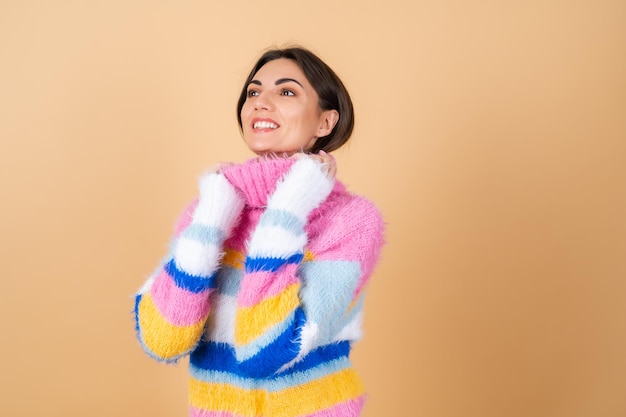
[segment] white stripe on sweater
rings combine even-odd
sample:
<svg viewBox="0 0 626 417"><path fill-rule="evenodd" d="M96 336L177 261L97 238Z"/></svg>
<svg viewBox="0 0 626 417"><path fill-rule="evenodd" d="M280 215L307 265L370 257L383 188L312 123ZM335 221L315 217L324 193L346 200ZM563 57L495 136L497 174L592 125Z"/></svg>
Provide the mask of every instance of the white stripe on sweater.
<svg viewBox="0 0 626 417"><path fill-rule="evenodd" d="M202 277L208 277L216 271L221 257L220 248L212 244L203 244L199 241L180 237L177 241L174 253L174 257L177 267L190 275Z"/></svg>
<svg viewBox="0 0 626 417"><path fill-rule="evenodd" d="M268 201L268 207L279 210L284 210L293 214L304 222L311 211L319 206L331 192L334 185L334 178L329 178L323 170L323 166L320 162L308 157L302 157L292 165L291 169L282 181L278 183L276 190Z"/></svg>
<svg viewBox="0 0 626 417"><path fill-rule="evenodd" d="M266 227L258 226L254 232L249 244L249 249L248 256L254 258L262 258L266 257L275 258L287 258L292 255L301 251L307 243L307 237L304 232L297 235L281 227L271 226Z"/></svg>

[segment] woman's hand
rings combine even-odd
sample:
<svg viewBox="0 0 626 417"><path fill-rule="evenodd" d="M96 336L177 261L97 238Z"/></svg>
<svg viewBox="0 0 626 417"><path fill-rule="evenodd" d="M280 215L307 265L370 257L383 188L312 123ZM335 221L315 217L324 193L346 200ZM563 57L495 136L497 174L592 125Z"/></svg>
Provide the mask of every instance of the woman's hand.
<svg viewBox="0 0 626 417"><path fill-rule="evenodd" d="M329 179L334 179L336 175L336 162L333 156L321 150L318 154L311 154L297 153L292 156L294 158L310 158L317 161L321 163L323 171Z"/></svg>

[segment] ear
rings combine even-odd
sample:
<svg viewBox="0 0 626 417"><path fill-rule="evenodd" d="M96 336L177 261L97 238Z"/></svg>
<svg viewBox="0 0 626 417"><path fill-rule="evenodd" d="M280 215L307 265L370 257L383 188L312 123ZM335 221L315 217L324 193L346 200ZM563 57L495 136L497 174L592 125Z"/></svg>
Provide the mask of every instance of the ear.
<svg viewBox="0 0 626 417"><path fill-rule="evenodd" d="M317 131L317 137L323 137L329 135L337 123L339 119L339 114L337 110L331 109L333 110L324 110L320 116L319 123Z"/></svg>

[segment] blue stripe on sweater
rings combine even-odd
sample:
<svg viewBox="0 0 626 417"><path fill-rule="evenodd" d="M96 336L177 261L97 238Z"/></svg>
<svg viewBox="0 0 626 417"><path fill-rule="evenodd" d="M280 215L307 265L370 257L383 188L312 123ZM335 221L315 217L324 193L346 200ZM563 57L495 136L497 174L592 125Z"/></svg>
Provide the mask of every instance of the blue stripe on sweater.
<svg viewBox="0 0 626 417"><path fill-rule="evenodd" d="M277 392L292 387L304 384L351 367L348 357L344 356L339 358L321 363L319 366L302 371L290 373L264 379L264 388L271 392ZM190 375L197 380L207 382L221 384L228 384L245 389L252 389L256 388L258 384L256 379L244 377L244 376L223 371L207 370L202 369L190 364Z"/></svg>
<svg viewBox="0 0 626 417"><path fill-rule="evenodd" d="M259 222L259 226L277 226L289 231L295 235L301 234L304 228L304 222L296 216L288 211L277 209L269 209L268 207L262 216Z"/></svg>
<svg viewBox="0 0 626 417"><path fill-rule="evenodd" d="M224 239L224 235L221 229L214 227L195 223L192 223L181 233L180 237L200 242L204 244L211 244L216 246L220 246Z"/></svg>
<svg viewBox="0 0 626 417"><path fill-rule="evenodd" d="M303 307L309 320L319 325L319 341L322 343L330 341L346 322L341 319L353 300L354 293L361 275L361 265L355 261L343 261L316 260L302 264L299 269L303 284L300 293Z"/></svg>
<svg viewBox="0 0 626 417"><path fill-rule="evenodd" d="M298 264L302 261L303 257L303 253L299 253L292 255L288 259L281 258L246 258L245 269L246 273L262 271L275 272L284 265L289 263Z"/></svg>
<svg viewBox="0 0 626 417"><path fill-rule="evenodd" d="M293 325L289 327L273 341L252 357L241 362L237 361L234 347L227 344L219 344L211 342L202 343L191 355L191 362L197 367L203 369L227 372L247 377L260 378L267 378L276 372L280 367L294 359L298 354L300 347L300 332L305 320L305 315L301 308L296 308Z"/></svg>
<svg viewBox="0 0 626 417"><path fill-rule="evenodd" d="M135 321L135 329L137 333L138 337L140 333L139 318L139 305L142 298L142 294L137 294L135 297L134 310L133 310Z"/></svg>
<svg viewBox="0 0 626 417"><path fill-rule="evenodd" d="M238 367L238 363L235 357L235 352L233 346L225 343L221 343L202 341L200 345L190 354L190 363L198 369L228 372L232 374L240 375Z"/></svg>
<svg viewBox="0 0 626 417"><path fill-rule="evenodd" d="M236 348L236 356L239 361L244 361L253 357L272 343L276 339L280 337L287 332L293 327L295 318L298 310L296 309L287 315L287 317L267 330L259 337L253 341L245 345Z"/></svg>
<svg viewBox="0 0 626 417"><path fill-rule="evenodd" d="M224 343L220 343L203 341L192 353L190 357L190 365L194 368L194 372L201 373L206 376L205 371L221 372L237 376L241 378L246 378L250 375L241 371L239 363L236 359L234 347ZM344 357L348 357L350 350L350 342L344 341L320 347L312 351L291 367L270 377L276 379L307 371L322 366L326 363Z"/></svg>
<svg viewBox="0 0 626 417"><path fill-rule="evenodd" d="M200 277L188 274L177 267L174 258L164 265L164 269L172 278L178 287L182 288L191 292L198 293L214 287L215 279L215 273L208 277Z"/></svg>
<svg viewBox="0 0 626 417"><path fill-rule="evenodd" d="M239 367L246 375L253 377L267 377L272 375L283 365L295 359L300 349L300 332L306 320L304 311L299 307L294 312L293 322L292 326L287 327L283 333L252 357L244 361L240 362Z"/></svg>
<svg viewBox="0 0 626 417"><path fill-rule="evenodd" d="M335 343L320 347L312 351L306 356L292 367L276 376L284 375L289 373L305 371L311 368L313 368L323 363L336 358L349 355L350 349L350 344L347 340L342 342Z"/></svg>

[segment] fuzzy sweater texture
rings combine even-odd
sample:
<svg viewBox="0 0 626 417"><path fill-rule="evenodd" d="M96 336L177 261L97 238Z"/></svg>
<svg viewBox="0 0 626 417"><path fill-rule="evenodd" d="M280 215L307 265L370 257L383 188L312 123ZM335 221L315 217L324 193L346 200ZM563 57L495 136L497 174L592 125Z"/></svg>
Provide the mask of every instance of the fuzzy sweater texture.
<svg viewBox="0 0 626 417"><path fill-rule="evenodd" d="M378 257L383 240L383 222L379 212L367 199L348 193L341 183L326 176L319 162L306 158L251 160L201 177L199 198L188 207L177 225L169 255L136 295L135 310L137 335L148 355L169 363L189 354L190 383L189 388L190 416L197 417L354 417L360 414L364 399L363 386L349 359L351 344L360 338L364 290Z"/></svg>

